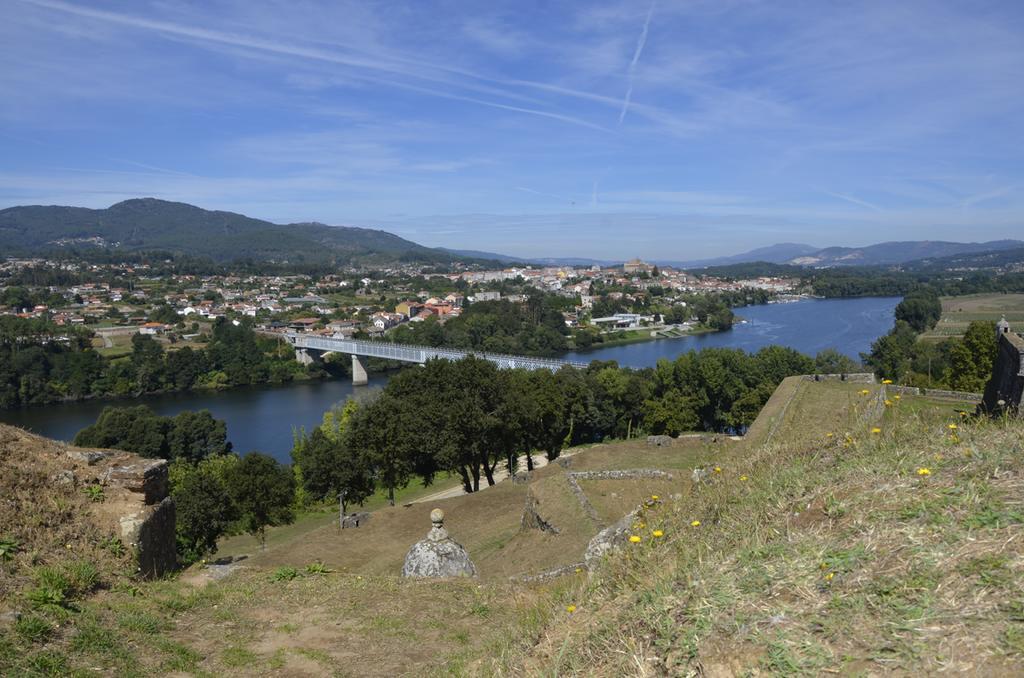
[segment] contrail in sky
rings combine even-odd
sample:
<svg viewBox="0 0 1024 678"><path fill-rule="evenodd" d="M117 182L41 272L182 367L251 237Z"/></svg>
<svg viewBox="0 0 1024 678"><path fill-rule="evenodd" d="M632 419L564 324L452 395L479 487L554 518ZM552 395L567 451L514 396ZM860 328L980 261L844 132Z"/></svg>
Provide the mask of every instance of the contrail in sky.
<svg viewBox="0 0 1024 678"><path fill-rule="evenodd" d="M647 39L649 27L655 6L656 0L653 0L645 19L635 52L629 66L627 78L628 85L627 90L620 113L618 124L621 126L630 106L633 88L634 73Z"/></svg>
<svg viewBox="0 0 1024 678"><path fill-rule="evenodd" d="M881 207L872 203L862 200L852 196L830 191L822 191L827 195L864 207L877 211L883 211Z"/></svg>

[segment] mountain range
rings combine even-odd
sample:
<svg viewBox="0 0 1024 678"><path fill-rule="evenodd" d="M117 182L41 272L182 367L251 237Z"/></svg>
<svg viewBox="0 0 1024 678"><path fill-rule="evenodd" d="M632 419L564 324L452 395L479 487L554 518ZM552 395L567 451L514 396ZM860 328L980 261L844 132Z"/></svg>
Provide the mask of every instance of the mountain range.
<svg viewBox="0 0 1024 678"><path fill-rule="evenodd" d="M105 248L128 252L164 251L223 261L251 260L294 263L331 262L339 264L379 264L395 262L446 263L461 258L446 251L426 247L381 230L310 223L280 225L231 212L206 210L187 204L148 198L126 200L105 209L56 206L20 206L0 210L0 252L17 255L44 255L59 251Z"/></svg>
<svg viewBox="0 0 1024 678"><path fill-rule="evenodd" d="M0 210L0 252L11 255L44 255L71 250L85 252L99 248L126 252L165 251L222 261L246 260L285 263L321 263L371 265L402 263L448 263L467 260L525 264L527 259L484 251L427 247L382 230L311 223L277 224L231 212L206 210L189 204L146 198L125 200L105 209L58 206L18 206ZM846 266L891 266L917 262L914 266L985 266L985 262L1013 263L1024 259L1024 241L1010 239L976 243L933 241L886 242L862 247L819 247L801 243L780 243L729 256L698 260L654 259L653 264L690 269L753 262L764 262L820 268ZM622 262L581 257L536 257L529 262L553 265L613 265Z"/></svg>

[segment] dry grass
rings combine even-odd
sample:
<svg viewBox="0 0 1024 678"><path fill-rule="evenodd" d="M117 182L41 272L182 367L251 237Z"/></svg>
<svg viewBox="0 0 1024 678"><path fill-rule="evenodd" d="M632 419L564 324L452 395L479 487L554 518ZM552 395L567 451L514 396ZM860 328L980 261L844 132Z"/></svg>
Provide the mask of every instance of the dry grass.
<svg viewBox="0 0 1024 678"><path fill-rule="evenodd" d="M57 473L75 465L64 456L65 446L10 426L0 426L0 542L8 544L0 558L0 613L17 608L23 591L33 583L36 571L42 566L57 565L73 560L93 563L101 571L103 580L110 582L121 577L128 562L127 554L122 557L111 540L112 530L99 525L95 514L99 508L83 490L83 481L88 479L82 469L78 469L79 485L55 483L53 479ZM108 490L106 499L110 504L115 501Z"/></svg>
<svg viewBox="0 0 1024 678"><path fill-rule="evenodd" d="M483 575L478 581L413 582L394 577L409 544L426 534L429 505L381 510L365 527L340 533L332 526L250 558L242 571L198 589L183 580L117 586L78 603L59 628L35 629L31 623L0 637L0 673L258 675L566 675L923 674L947 670L990 675L1019 674L1024 665L1024 425L971 421L947 404L906 396L891 408L880 407L875 388L861 396L859 384L791 383L791 392L770 415L778 422L770 446L691 439L669 448L651 448L638 441L597 446L574 456L570 471L662 467L676 474L674 480L580 480L600 519L592 522L568 487L564 468L554 464L536 473L530 486L504 483L483 493L442 501L451 533L468 547ZM665 500L646 509L633 528L641 542L627 546L592 573L570 574L540 585L513 583L506 577L577 561L587 540L600 526L652 493ZM561 530L557 535L520 527L527 490L539 501L539 513ZM710 481L691 487L691 467L720 467ZM330 572L319 574L305 567L320 559Z"/></svg>
<svg viewBox="0 0 1024 678"><path fill-rule="evenodd" d="M778 444L723 462L722 480L652 511L645 522L665 529L664 541L648 540L609 561L595 576L560 595L578 606L569 622L550 628L532 653L487 669L579 675L742 675L762 672L783 675L964 672L987 675L1019 675L1024 668L1024 494L1024 425L960 421L954 439L946 413L909 412L897 418L888 412L880 434L869 433L876 422L867 419L852 431L853 444L832 440L811 445L806 434L782 435ZM824 395L816 383L793 405L810 411Z"/></svg>

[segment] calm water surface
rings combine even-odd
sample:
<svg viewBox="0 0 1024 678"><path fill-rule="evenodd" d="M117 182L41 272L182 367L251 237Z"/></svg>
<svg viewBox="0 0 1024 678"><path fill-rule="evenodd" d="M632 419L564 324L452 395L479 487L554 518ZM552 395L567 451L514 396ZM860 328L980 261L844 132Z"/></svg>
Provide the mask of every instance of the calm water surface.
<svg viewBox="0 0 1024 678"><path fill-rule="evenodd" d="M209 409L215 418L227 421L228 435L237 452L264 451L283 461L289 461L294 429L300 427L311 428L319 423L324 411L350 397L381 388L387 381L387 375L372 375L368 386L354 387L346 380L291 384L275 387L234 389L222 392L199 392L149 396L130 400L82 402L0 411L0 422L16 425L54 439L71 440L78 430L94 422L104 406L146 404L158 414L171 416L185 410ZM867 351L874 340L890 329L898 297L878 298L815 300L747 307L736 312L748 321L726 332L647 342L569 354L566 358L574 360L617 360L623 367L650 367L662 358L671 359L686 351L710 347L728 347L754 351L771 344L788 346L811 355L827 348L834 348L854 358Z"/></svg>

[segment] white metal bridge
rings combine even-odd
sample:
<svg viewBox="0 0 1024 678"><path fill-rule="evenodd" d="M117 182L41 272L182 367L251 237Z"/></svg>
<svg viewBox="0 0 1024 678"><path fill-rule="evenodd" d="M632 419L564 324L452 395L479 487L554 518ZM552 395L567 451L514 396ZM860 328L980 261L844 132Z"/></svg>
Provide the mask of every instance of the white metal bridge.
<svg viewBox="0 0 1024 678"><path fill-rule="evenodd" d="M438 358L456 361L469 355L492 362L502 369L515 368L533 370L544 369L554 372L566 365L575 368L587 368L586 363L554 359L522 356L456 349L339 338L292 333L284 335L296 350L297 358L303 362L311 362L317 354L330 353L342 353L353 355L353 383L366 383L365 367L358 358L369 357L423 364L429 360Z"/></svg>

